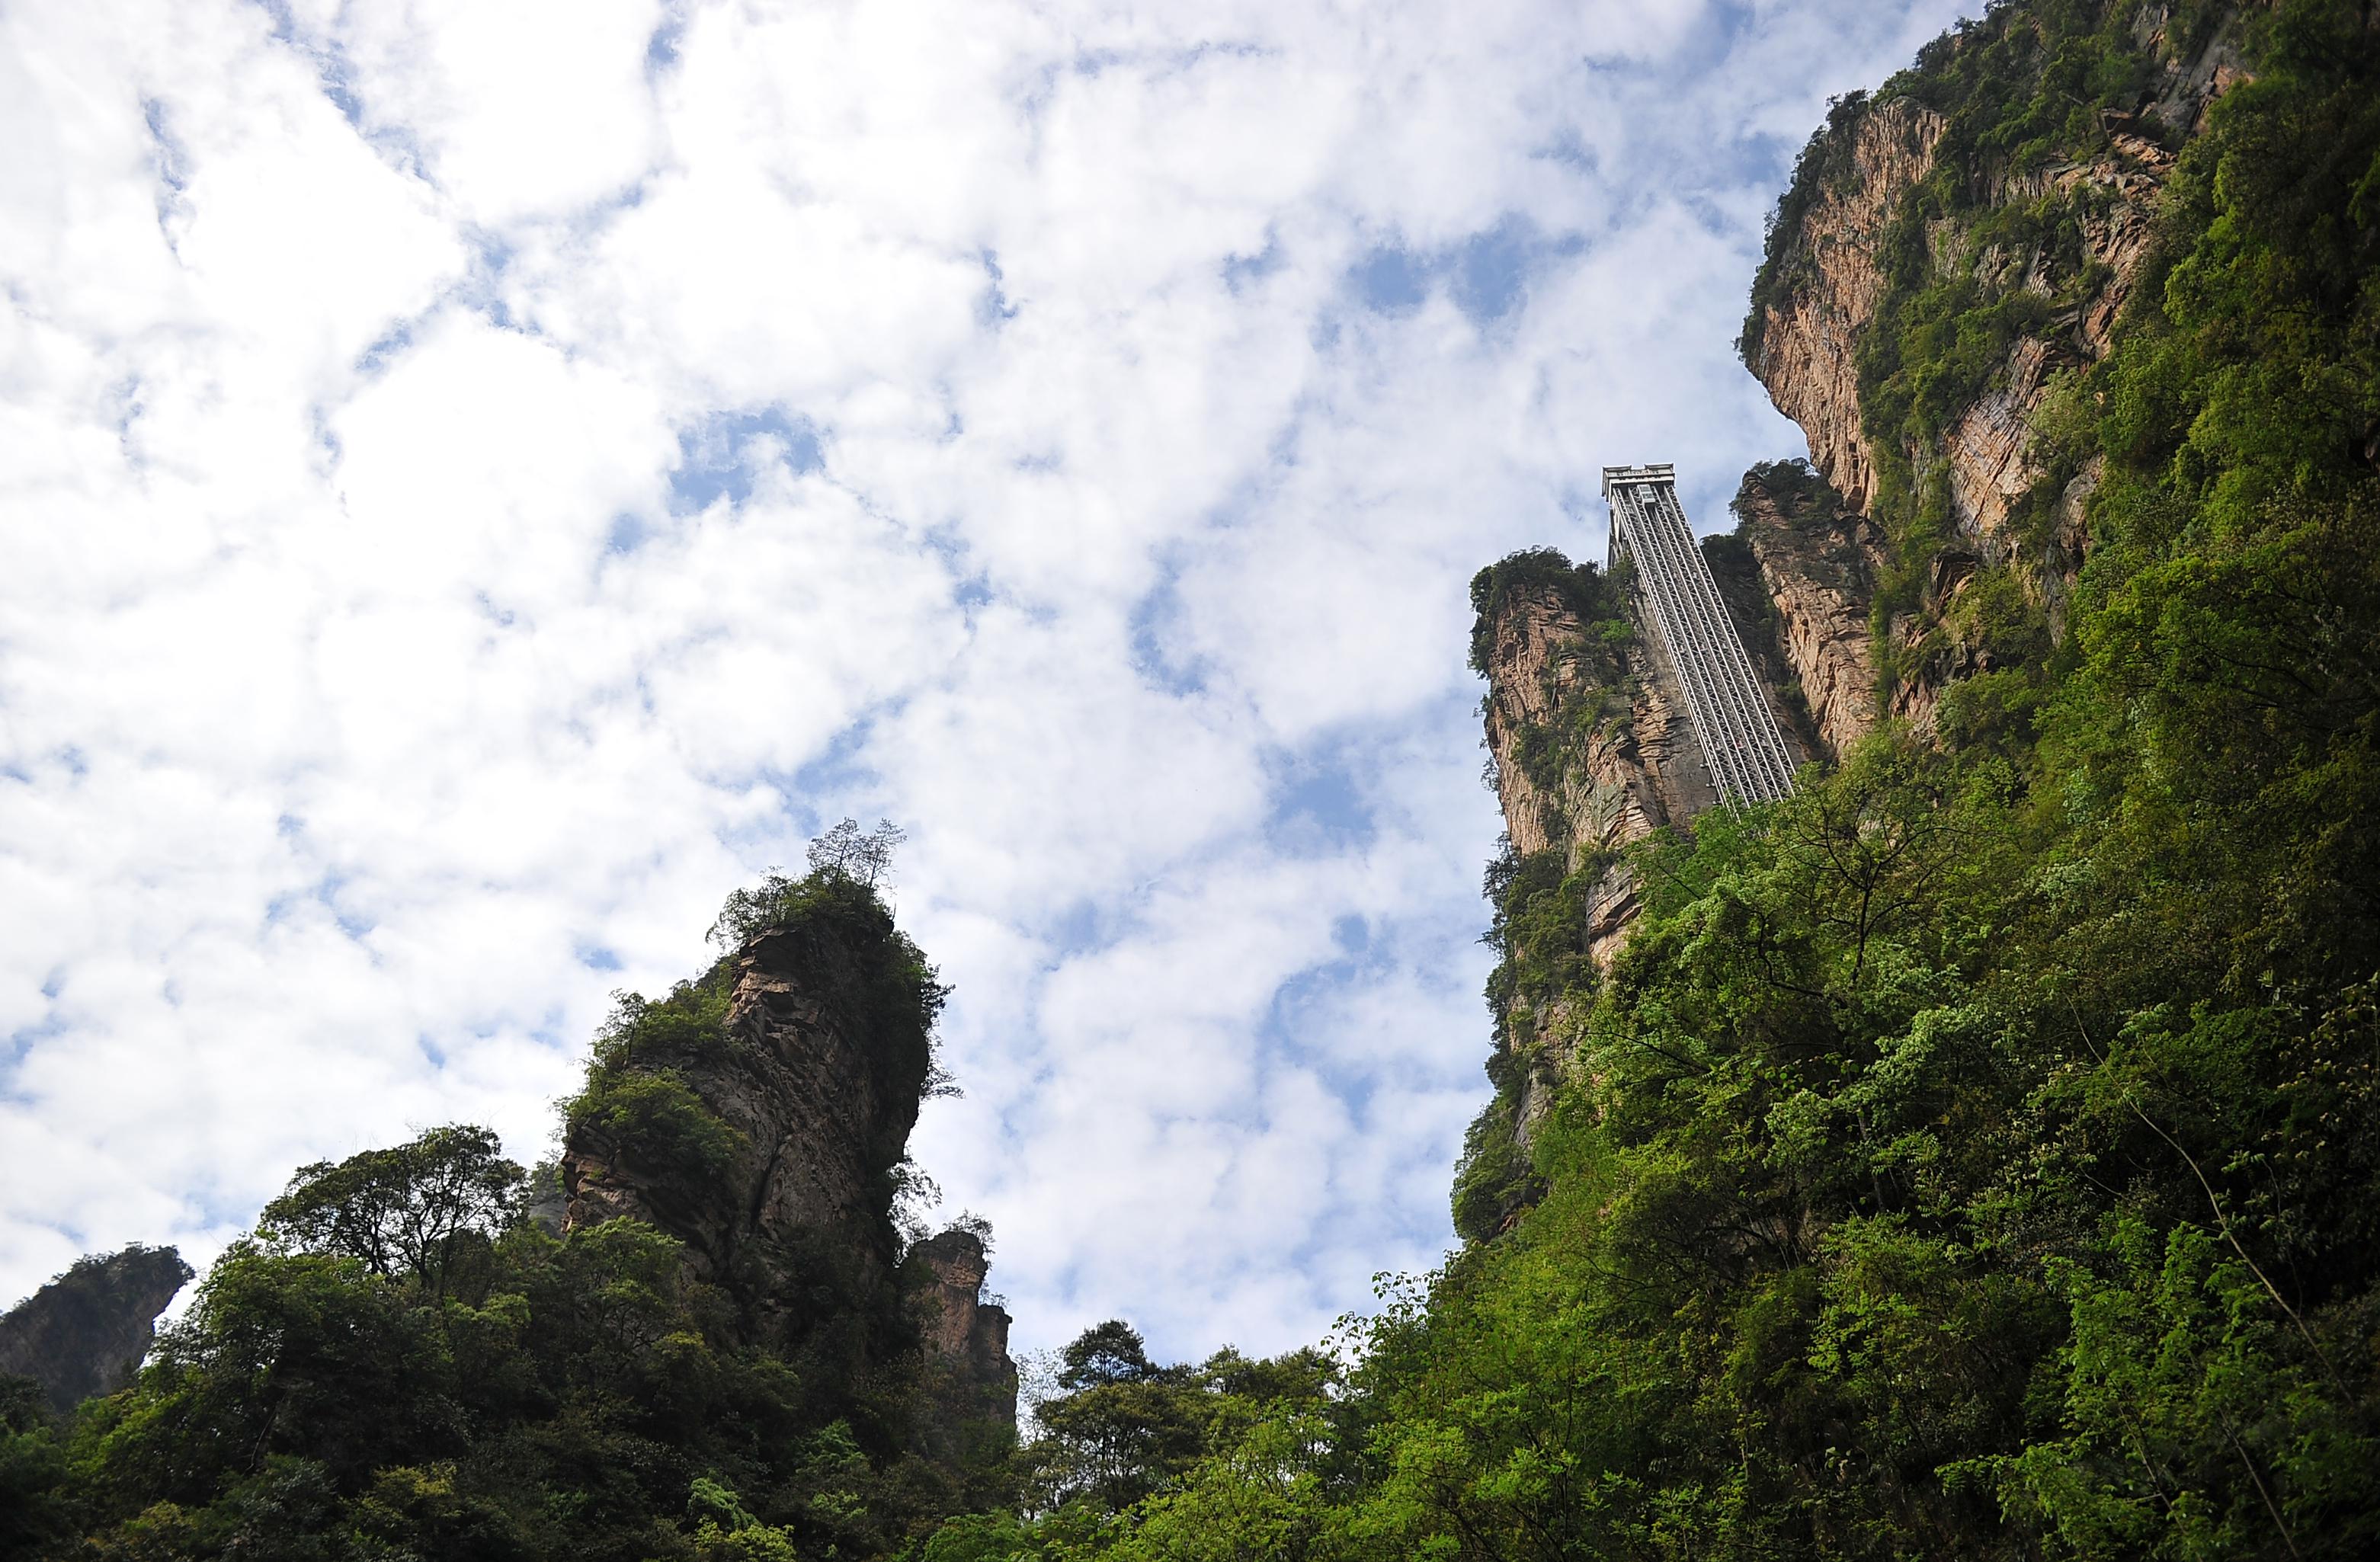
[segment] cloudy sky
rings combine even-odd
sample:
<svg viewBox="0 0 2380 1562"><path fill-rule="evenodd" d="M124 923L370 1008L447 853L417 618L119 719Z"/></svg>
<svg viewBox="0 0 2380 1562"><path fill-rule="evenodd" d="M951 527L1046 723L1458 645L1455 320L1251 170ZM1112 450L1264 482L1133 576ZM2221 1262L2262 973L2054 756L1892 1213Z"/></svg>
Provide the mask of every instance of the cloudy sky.
<svg viewBox="0 0 2380 1562"><path fill-rule="evenodd" d="M956 989L942 1044L965 1096L931 1105L912 1146L959 1209L988 1214L1024 1348L1122 1313L1172 1355L1311 1340L1382 1271L1436 1263L1460 1134L1487 1095L1479 872L1497 834L1464 661L1471 573L1519 545L1601 557L1600 465L1671 459L1706 530L1747 463L1804 450L1730 355L1766 211L1828 95L1880 79L1963 7L1950 0L1503 3L622 0L0 0L0 1305L90 1250L169 1240L203 1264L302 1163L472 1119L536 1158L613 988L658 988L698 967L719 901L844 814L904 824L899 911Z"/></svg>

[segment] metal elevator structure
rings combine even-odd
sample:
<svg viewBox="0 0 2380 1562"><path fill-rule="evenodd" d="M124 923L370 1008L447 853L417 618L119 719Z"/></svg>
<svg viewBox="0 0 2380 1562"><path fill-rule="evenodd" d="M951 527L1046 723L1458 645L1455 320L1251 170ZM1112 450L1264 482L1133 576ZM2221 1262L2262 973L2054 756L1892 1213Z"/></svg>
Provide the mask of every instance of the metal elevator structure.
<svg viewBox="0 0 2380 1562"><path fill-rule="evenodd" d="M1604 467L1603 492L1611 517L1607 565L1615 570L1624 559L1634 565L1633 592L1653 629L1658 650L1673 672L1714 787L1728 806L1772 801L1791 793L1794 770L1777 721L1677 497L1672 464Z"/></svg>

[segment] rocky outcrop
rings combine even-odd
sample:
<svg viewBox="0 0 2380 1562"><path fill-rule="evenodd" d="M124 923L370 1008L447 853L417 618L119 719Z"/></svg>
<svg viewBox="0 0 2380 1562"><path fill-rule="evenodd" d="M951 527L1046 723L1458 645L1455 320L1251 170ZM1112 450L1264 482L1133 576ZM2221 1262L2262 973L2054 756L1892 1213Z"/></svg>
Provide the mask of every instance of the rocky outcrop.
<svg viewBox="0 0 2380 1562"><path fill-rule="evenodd" d="M1495 758L1500 802L1516 851L1526 855L1560 843L1574 862L1594 848L1620 846L1711 806L1716 799L1673 685L1653 666L1630 604L1630 635L1616 647L1600 627L1592 629L1552 585L1517 584L1492 622L1485 716L1486 741Z"/></svg>
<svg viewBox="0 0 2380 1562"><path fill-rule="evenodd" d="M1549 923L1529 918L1506 928L1506 972L1565 967L1579 957L1608 967L1640 912L1637 883L1621 850L1664 827L1682 827L1718 802L1675 676L1645 624L1628 583L1547 551L1508 558L1475 581L1474 664L1488 682L1482 709L1491 777L1504 812L1514 871L1552 890L1565 909ZM1575 1049L1575 987L1500 978L1500 1098L1489 1110L1503 1120L1488 1137L1526 1148ZM1767 624L1754 581L1723 591L1757 660ZM1795 717L1779 704L1780 723L1791 734Z"/></svg>
<svg viewBox="0 0 2380 1562"><path fill-rule="evenodd" d="M1734 533L1702 538L1702 551L1794 768L1831 754L1821 743L1805 701L1798 672L1787 654L1785 634L1790 624L1779 614L1779 605L1741 525Z"/></svg>
<svg viewBox="0 0 2380 1562"><path fill-rule="evenodd" d="M2011 171L1968 146L1947 151L1948 121L1911 94L1845 102L1804 159L1783 206L1745 338L1746 361L1779 409L1802 427L1814 466L1852 520L1876 520L1878 474L1888 462L1920 488L1939 480L1955 536L1941 559L1903 561L1902 578L1925 580L1925 599L1890 626L1897 676L1884 714L1929 722L1945 680L1990 663L1977 646L1944 643L1944 612L1973 569L2012 565L2055 629L2088 545L2084 514L2097 470L2054 471L2034 431L2060 372L2102 358L2154 248L2157 206L2176 160L2168 144L2202 124L2208 103L2241 76L2230 25L2216 25L2184 60L2168 42L2169 8L2144 4L2134 18L2133 42L2158 72L2136 111L2105 113L2090 156ZM2037 298L2036 318L1963 406L1929 430L1873 431L1864 427L1859 351L1896 284L1882 261L1897 225L1920 220L1929 278L1970 277L1982 298ZM1755 500L1749 527L1821 739L1834 751L1873 720L1870 674L1852 676L1866 650L1866 602L1888 548L1881 535L1837 527L1795 541ZM1949 215L1911 204L1949 155L1964 160L1948 174L1976 197ZM2016 207L2037 220L1995 228L1981 218Z"/></svg>
<svg viewBox="0 0 2380 1562"><path fill-rule="evenodd" d="M1744 478L1733 507L1773 611L1776 642L1822 755L1834 760L1876 722L1876 677L1870 619L1876 575L1883 559L1883 543L1873 524L1848 508L1806 464L1755 467Z"/></svg>
<svg viewBox="0 0 2380 1562"><path fill-rule="evenodd" d="M1852 511L1867 513L1875 492L1876 460L1861 416L1856 354L1885 293L1879 249L1911 191L1929 174L1945 126L1941 116L1909 99L1893 99L1852 117L1841 152L1818 159L1826 181L1781 241L1751 367L1780 411L1802 427L1815 468ZM2020 338L1989 387L1951 427L1941 452L1908 451L1920 463L1937 458L1947 466L1954 515L1971 537L1989 540L2002 535L2009 508L2041 475L2028 458L2029 427L2049 374L2059 367L2101 357L2154 240L2155 203L2173 165L2173 155L2120 115L2108 124L2107 153L2087 163L2064 163L1990 180L1986 207L2054 200L2077 212L2079 255L2059 255L2045 245L1986 248L1973 260L1976 275L1989 288L2020 287L2048 299L2068 289L2078 274L2099 273L2099 285L2058 316L2053 335ZM1964 243L1955 224L1936 224L1926 237L1938 264L1963 263ZM2210 92L2238 78L2234 72L2176 73L2178 82L2202 79Z"/></svg>
<svg viewBox="0 0 2380 1562"><path fill-rule="evenodd" d="M560 1164L567 1230L625 1216L657 1226L685 1242L693 1277L727 1293L752 1340L791 1355L823 1326L860 1327L882 1344L899 1313L893 1276L899 1240L891 1214L893 1172L903 1159L930 1066L921 1032L911 1044L887 1031L901 1022L905 1005L882 999L915 955L870 894L855 890L847 905L755 932L705 982L726 989L723 1019L704 1020L698 989L672 999L692 1012L686 1023L629 1025L607 1078L600 1051L594 1084L627 1105L601 1111L573 1108ZM698 1164L679 1147L689 1141L716 1145L711 1162Z"/></svg>
<svg viewBox="0 0 2380 1562"><path fill-rule="evenodd" d="M0 1374L30 1378L40 1386L52 1408L63 1415L87 1399L114 1392L128 1385L153 1343L155 1321L194 1273L173 1248L135 1245L112 1254L86 1257L0 1318Z"/></svg>
<svg viewBox="0 0 2380 1562"><path fill-rule="evenodd" d="M980 1236L962 1225L916 1244L903 1261L912 1313L928 1361L941 1370L949 1409L958 1416L987 1416L1014 1431L1018 1372L1006 1349L1012 1321L1004 1307L983 1292L990 1262Z"/></svg>
<svg viewBox="0 0 2380 1562"><path fill-rule="evenodd" d="M1753 370L1779 409L1802 427L1818 469L1852 509L1864 509L1875 485L1875 469L1859 406L1856 351L1860 335L1873 320L1886 284L1880 251L1888 230L1909 190L1927 174L1946 124L1940 115L1909 99L1881 104L1852 118L1846 147L1828 150L1827 179L1784 241L1768 291Z"/></svg>
<svg viewBox="0 0 2380 1562"><path fill-rule="evenodd" d="M1560 848L1568 871L1575 872L1593 853L1613 851L1712 805L1717 799L1672 682L1657 668L1640 631L1617 647L1585 621L1553 584L1520 583L1512 587L1491 622L1484 728L1512 850L1523 856ZM1587 948L1598 962L1608 962L1636 912L1634 886L1624 867L1616 867L1602 879L1586 934Z"/></svg>
<svg viewBox="0 0 2380 1562"><path fill-rule="evenodd" d="M2084 164L2063 164L1998 183L1992 205L2054 200L2079 212L2082 270L2104 268L2105 280L2058 319L2053 335L2020 337L1987 388L1949 427L1940 453L1953 522L1987 562L1998 563L2012 554L2010 514L2045 475L2033 451L2032 426L2056 370L2095 361L2108 351L2115 321L2131 296L2153 242L2155 204L2173 164L2173 155L2156 142L2120 128L2110 129L2111 153ZM2001 285L2016 285L2046 299L2058 296L2072 274L2041 249L2012 251L1986 250L1976 263L1979 274ZM2053 566L2068 575L2080 563L2080 533L2072 540Z"/></svg>

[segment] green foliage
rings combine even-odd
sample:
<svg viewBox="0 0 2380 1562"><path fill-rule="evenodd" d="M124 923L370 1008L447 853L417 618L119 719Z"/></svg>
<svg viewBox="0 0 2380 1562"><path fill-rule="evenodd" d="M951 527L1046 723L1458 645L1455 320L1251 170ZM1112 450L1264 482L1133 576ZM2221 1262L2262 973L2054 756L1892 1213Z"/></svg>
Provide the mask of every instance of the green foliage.
<svg viewBox="0 0 2380 1562"><path fill-rule="evenodd" d="M623 1069L641 1062L660 1066L720 1058L730 1049L724 1027L733 994L729 969L723 962L698 981L677 983L664 999L654 1000L634 992L616 994L613 1012L597 1033L592 1051L597 1065L612 1069Z"/></svg>
<svg viewBox="0 0 2380 1562"><path fill-rule="evenodd" d="M1585 622L1624 624L1624 599L1614 584L1592 563L1574 564L1557 549L1543 548L1519 551L1476 574L1469 590L1475 617L1470 656L1472 670L1486 674L1496 626L1516 592L1534 588L1550 591L1560 605Z"/></svg>
<svg viewBox="0 0 2380 1562"><path fill-rule="evenodd" d="M1500 1016L1499 1039L1504 1038L1513 1003L1540 1003L1592 980L1593 964L1586 955L1585 932L1607 870L1618 860L1615 853L1587 852L1574 869L1567 869L1567 853L1558 848L1518 857L1506 842L1487 877L1486 890L1493 915L1486 940L1502 957L1487 988L1490 1009Z"/></svg>
<svg viewBox="0 0 2380 1562"><path fill-rule="evenodd" d="M318 1162L299 1168L283 1195L265 1206L259 1217L259 1236L287 1247L352 1258L383 1279L406 1278L442 1297L468 1270L483 1269L486 1245L516 1218L526 1198L526 1175L518 1165L503 1157L498 1135L484 1127L453 1125L430 1131L404 1146L362 1152L339 1163Z"/></svg>
<svg viewBox="0 0 2380 1562"><path fill-rule="evenodd" d="M1780 290L1809 272L1813 260L1793 242L1810 209L1823 194L1840 191L1852 173L1852 132L1868 107L1866 93L1855 91L1829 101L1827 121L1813 133L1798 158L1790 181L1768 220L1763 260L1752 285L1748 312L1736 345L1741 361L1756 370L1762 350L1769 305Z"/></svg>
<svg viewBox="0 0 2380 1562"><path fill-rule="evenodd" d="M1043 1435L1020 1455L1027 1475L1027 1509L953 1518L935 1534L920 1554L933 1562L1024 1558L1299 1558L1346 1556L1329 1498L1348 1489L1354 1468L1345 1449L1355 1429L1337 1363L1321 1350L1303 1350L1260 1361L1226 1347L1197 1366L1152 1363L1138 1333L1119 1319L1087 1330L1061 1352L1058 1384L1065 1391L1042 1401L1037 1411Z"/></svg>
<svg viewBox="0 0 2380 1562"><path fill-rule="evenodd" d="M787 1251L773 1303L795 1324L758 1342L743 1301L695 1279L716 1272L656 1227L621 1218L552 1236L524 1217L529 1181L488 1130L453 1125L397 1146L301 1168L249 1239L229 1247L128 1391L90 1403L65 1427L0 1392L0 1558L261 1556L370 1562L419 1557L744 1562L894 1556L912 1550L953 1510L989 1506L1013 1490L1012 1433L948 1381L954 1369L919 1355L902 1293L880 1276L862 1283L853 1253ZM699 1184L721 1178L747 1148L691 1083L738 1062L726 1023L738 968L734 956L657 1000L625 994L597 1038L585 1088L564 1106L572 1135ZM769 914L745 939L790 938L829 1000L848 1002L888 1079L925 1089L940 987L868 884L832 863L803 881L767 886Z"/></svg>
<svg viewBox="0 0 2380 1562"><path fill-rule="evenodd" d="M1079 1498L1109 1511L1123 1508L1177 1478L1202 1455L1208 1408L1206 1389L1186 1368L1160 1368L1149 1362L1138 1334L1119 1320L1092 1327L1065 1349L1059 1384L1069 1392L1041 1403L1037 1413L1044 1435L1031 1451L1035 1490L1043 1505L1053 1508Z"/></svg>
<svg viewBox="0 0 2380 1562"><path fill-rule="evenodd" d="M55 1435L42 1386L29 1379L0 1375L0 1562L39 1556L45 1546L64 1537L66 1523L65 1506L58 1492L67 1476L66 1456Z"/></svg>
<svg viewBox="0 0 2380 1562"><path fill-rule="evenodd" d="M132 1390L88 1407L65 1439L33 1421L0 1438L0 1557L60 1556L67 1535L93 1536L91 1556L139 1556L725 1558L747 1562L892 1555L966 1500L967 1471L918 1458L914 1418L929 1412L921 1362L892 1363L856 1397L806 1382L783 1362L741 1342L725 1301L691 1280L679 1244L650 1226L620 1219L555 1238L516 1223L492 1243L485 1294L468 1303L403 1273L383 1277L359 1257L241 1241L212 1267L187 1317L167 1332Z"/></svg>
<svg viewBox="0 0 2380 1562"><path fill-rule="evenodd" d="M1512 1092L1501 1088L1469 1126L1456 1168L1451 1201L1452 1226L1465 1241L1484 1241L1500 1229L1507 1218L1541 1190L1533 1174L1532 1163L1515 1131L1516 1102Z"/></svg>
<svg viewBox="0 0 2380 1562"><path fill-rule="evenodd" d="M813 848L831 847L808 875L797 880L771 872L758 886L731 893L710 932L713 939L729 945L730 952L698 987L727 981L739 953L760 939L784 940L820 991L869 1041L868 1060L889 1095L943 1083L933 1068L932 1033L948 993L921 951L896 925L876 885L883 862L852 864L837 854L876 854L886 860L900 833L886 824L872 835L835 844L832 831Z"/></svg>
<svg viewBox="0 0 2380 1562"><path fill-rule="evenodd" d="M747 1144L743 1134L716 1116L679 1072L670 1070L635 1072L594 1070L585 1088L566 1105L567 1132L585 1142L605 1144L641 1164L704 1181L723 1179Z"/></svg>

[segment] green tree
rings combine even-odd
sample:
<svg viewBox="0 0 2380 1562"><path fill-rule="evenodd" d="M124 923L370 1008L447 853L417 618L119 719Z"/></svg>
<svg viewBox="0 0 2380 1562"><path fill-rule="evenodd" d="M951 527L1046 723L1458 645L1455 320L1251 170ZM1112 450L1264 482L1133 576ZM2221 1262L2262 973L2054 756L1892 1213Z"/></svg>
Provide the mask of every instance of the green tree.
<svg viewBox="0 0 2380 1562"><path fill-rule="evenodd" d="M492 1130L465 1124L431 1129L406 1144L300 1168L283 1194L260 1213L259 1238L273 1245L352 1258L382 1278L407 1278L441 1297L468 1264L484 1275L487 1244L517 1217L528 1193L523 1168L502 1156L500 1141Z"/></svg>

